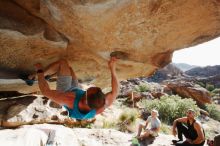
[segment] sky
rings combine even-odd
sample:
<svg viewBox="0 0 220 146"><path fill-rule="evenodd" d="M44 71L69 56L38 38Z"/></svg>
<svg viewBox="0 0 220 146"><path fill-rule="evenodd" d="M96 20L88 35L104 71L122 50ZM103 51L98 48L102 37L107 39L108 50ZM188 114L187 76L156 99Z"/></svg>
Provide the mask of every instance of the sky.
<svg viewBox="0 0 220 146"><path fill-rule="evenodd" d="M172 60L172 62L177 63L186 63L192 65L203 66L207 66L220 65L220 37L215 39L199 45L192 47L182 49L174 52Z"/></svg>

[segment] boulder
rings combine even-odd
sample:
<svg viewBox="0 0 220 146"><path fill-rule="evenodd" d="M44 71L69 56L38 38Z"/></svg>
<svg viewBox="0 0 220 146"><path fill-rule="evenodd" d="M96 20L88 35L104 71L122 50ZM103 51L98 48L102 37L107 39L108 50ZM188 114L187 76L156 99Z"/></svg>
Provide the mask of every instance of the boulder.
<svg viewBox="0 0 220 146"><path fill-rule="evenodd" d="M154 98L159 99L161 98L159 97L166 95L165 93L158 92L154 92L152 93L151 93Z"/></svg>
<svg viewBox="0 0 220 146"><path fill-rule="evenodd" d="M81 122L74 119L69 118L68 115L65 110L56 104L53 103L53 105L51 108L51 101L46 98L41 96L31 95L22 95L22 96L10 99L5 99L0 100L0 115L1 127L6 127L11 128L16 127L27 124L32 124L49 123L66 125L72 127L78 126L81 125L81 126L85 125L89 123L93 123L94 121L93 119L89 120L83 121L84 123Z"/></svg>
<svg viewBox="0 0 220 146"><path fill-rule="evenodd" d="M109 146L132 146L132 139L133 135L128 133L123 133L119 131L112 129L95 129L77 128L71 129L60 125L40 124L34 124L36 125L24 126L16 130L9 129L5 129L0 131L0 143L9 146L33 146L52 145L56 145L58 144L64 146L72 146L70 145L79 146L104 146L102 145ZM146 144L149 146L169 146L173 143L171 142L174 137L171 135L160 134L156 139L150 141L146 140L141 142L141 146L146 146Z"/></svg>
<svg viewBox="0 0 220 146"><path fill-rule="evenodd" d="M147 77L147 81L151 82L155 82L160 83L164 81L165 80L170 80L174 78L178 78L182 77L184 73L179 68L174 65L176 64L171 63L165 66L165 67L158 70L151 76L148 79Z"/></svg>
<svg viewBox="0 0 220 146"><path fill-rule="evenodd" d="M211 103L211 98L210 94L206 89L199 86L197 86L193 83L192 82L178 81L179 82L172 81L167 84L167 87L172 90L173 94L177 94L182 97L185 98L191 98L196 101L198 105L203 105L207 103Z"/></svg>
<svg viewBox="0 0 220 146"><path fill-rule="evenodd" d="M141 93L130 91L131 92L127 92L127 94L123 96L127 97L126 101L124 101L130 105L128 106L134 107L138 107L137 102L139 102L143 97L141 94Z"/></svg>
<svg viewBox="0 0 220 146"><path fill-rule="evenodd" d="M62 58L67 59L76 72L77 75L81 81L91 80L98 86L106 87L110 85L110 73L107 66L107 61L110 55L120 56L122 60L118 61L117 70L120 79L124 79L151 75L157 69L163 67L171 62L172 55L174 51L202 43L220 36L220 0L214 0L205 1L197 0L184 0L180 1L154 0L141 1L127 0L122 0L118 1L112 0L78 0L52 1L28 0L24 1L20 0L2 0L0 3L0 43L1 47L0 62L0 78L17 78L20 73L30 73L34 72L34 64L38 62L42 63L45 67L52 62ZM20 90L24 91L25 85L18 87L4 87L8 90ZM36 86L33 90L39 90ZM32 87L27 89L31 91Z"/></svg>
<svg viewBox="0 0 220 146"><path fill-rule="evenodd" d="M60 125L40 124L35 124L37 125L27 126L23 126L22 128L14 130L8 130L10 129L2 130L0 132L0 143L9 146L14 146L12 145L21 146L35 146L50 145L54 145L58 144L64 146L72 146L70 145L79 146L83 145L86 146L103 146L101 145L111 146L115 145L122 146L128 146L132 143L128 140L132 138L130 134L126 134L116 130L110 129L95 129L77 128L71 129Z"/></svg>

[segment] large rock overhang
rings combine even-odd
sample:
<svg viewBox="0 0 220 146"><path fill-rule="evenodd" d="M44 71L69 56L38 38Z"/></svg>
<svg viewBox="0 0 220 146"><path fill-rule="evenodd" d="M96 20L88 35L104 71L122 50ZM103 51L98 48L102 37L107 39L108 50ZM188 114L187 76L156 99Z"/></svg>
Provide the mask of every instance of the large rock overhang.
<svg viewBox="0 0 220 146"><path fill-rule="evenodd" d="M173 51L202 43L220 36L220 0L120 0L67 0L63 1L49 0L28 0L24 1L20 0L2 0L0 3L0 60L1 78L16 78L19 73L26 72L30 73L34 71L33 64L40 62L45 66L61 58L67 59L75 71L79 79L83 81L89 80L93 80L96 85L106 87L110 85L110 74L107 64L109 57L112 52L119 52L124 54L124 58L118 61L117 68L117 72L120 79L124 79L143 76L149 76L157 69L163 67L171 62ZM17 89L11 87L9 90ZM0 90L4 90L1 86Z"/></svg>

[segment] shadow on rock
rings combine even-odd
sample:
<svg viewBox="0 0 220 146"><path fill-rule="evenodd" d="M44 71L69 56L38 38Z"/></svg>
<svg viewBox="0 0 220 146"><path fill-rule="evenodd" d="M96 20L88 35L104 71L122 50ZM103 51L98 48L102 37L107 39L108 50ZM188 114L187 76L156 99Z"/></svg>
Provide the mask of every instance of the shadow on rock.
<svg viewBox="0 0 220 146"><path fill-rule="evenodd" d="M153 143L155 139L155 137L149 137L144 139L139 141L140 145L141 146L147 146Z"/></svg>

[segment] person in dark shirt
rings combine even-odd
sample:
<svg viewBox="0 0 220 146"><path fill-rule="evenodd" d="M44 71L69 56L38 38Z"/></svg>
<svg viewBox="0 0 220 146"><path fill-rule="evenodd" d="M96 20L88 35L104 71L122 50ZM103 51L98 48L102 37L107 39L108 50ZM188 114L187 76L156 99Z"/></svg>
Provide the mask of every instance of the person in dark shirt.
<svg viewBox="0 0 220 146"><path fill-rule="evenodd" d="M173 143L177 146L203 146L205 142L205 136L204 131L201 125L202 124L195 120L195 112L193 109L189 109L186 114L188 115L185 117L180 118L176 119L173 123L173 126L172 131L174 136L178 135L179 140L173 140ZM185 136L185 141L183 141L183 136Z"/></svg>

